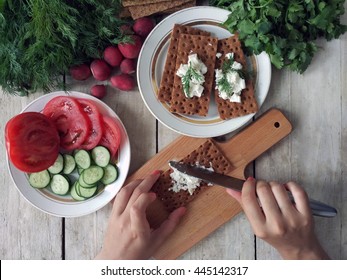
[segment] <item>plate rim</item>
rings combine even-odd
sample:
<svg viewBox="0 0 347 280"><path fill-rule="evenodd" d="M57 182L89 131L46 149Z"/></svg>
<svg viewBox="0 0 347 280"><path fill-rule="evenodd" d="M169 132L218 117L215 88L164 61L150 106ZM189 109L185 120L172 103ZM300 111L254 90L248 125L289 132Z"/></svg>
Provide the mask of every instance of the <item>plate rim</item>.
<svg viewBox="0 0 347 280"><path fill-rule="evenodd" d="M17 181L23 179L16 179L14 173L19 172L22 176L26 176L25 172L21 171L14 166L9 159L8 153L6 149L6 153L7 168L13 183L21 195L27 201L33 206L43 212L52 216L70 218L81 217L95 212L106 206L117 194L122 187L127 177L130 168L131 152L130 140L124 124L115 111L104 102L88 94L82 92L71 90L72 91L67 90L65 91L56 91L45 94L35 99L26 105L20 112L21 113L31 111L31 107L36 103L44 99L48 99L47 102L54 97L63 95L89 99L96 101L98 106L101 106L103 110L105 110L110 117L116 118L121 127L123 138L121 144L122 150L124 154L124 161L122 161L120 176L113 187L112 191L105 188L102 193L89 200L78 202L63 202L51 199L38 190L31 187L26 179L26 184ZM27 197L26 187L29 192L34 191L38 192L43 198L39 199L50 200L49 204L53 203L54 206L38 205L38 199ZM61 205L61 209L56 210L50 209ZM98 199L98 203L93 208L93 204L95 205L95 201L94 199ZM66 211L70 211L71 209L73 213L66 213ZM18 186L18 184L22 184L24 186Z"/></svg>
<svg viewBox="0 0 347 280"><path fill-rule="evenodd" d="M242 127L258 113L268 94L271 82L272 70L269 56L264 52L258 55L254 55L257 64L257 68L264 68L263 72L258 71L256 85L259 83L259 77L267 77L266 81L262 80L260 89L264 92L264 97L259 101L260 96L256 96L257 100L260 104L258 112L232 119L222 121L214 125L228 124L236 120L238 124L230 129L224 129L222 132L211 129L211 125L206 124L201 126L201 128L197 128L181 120L177 121L171 112L169 117L173 121L162 120L166 116L161 116L161 112L156 112L159 110L156 106L152 106L149 104L151 97L147 97L141 81L145 75L141 73L143 69L141 62L143 61L143 57L147 46L159 28L162 28L163 25L171 22L172 27L174 23L181 23L182 19L179 18L183 15L192 13L192 15L186 16L183 20L183 24L189 24L203 20L210 20L219 23L223 23L231 12L217 7L205 6L197 6L181 10L167 17L158 23L145 40L139 55L137 70L137 79L139 91L144 102L147 108L156 119L162 124L168 128L180 134L192 137L197 137L204 138L215 137L230 133ZM208 18L199 16L199 11L196 10L202 10L206 13L208 13ZM151 90L151 94L155 95L156 102L158 106L164 106L156 97L154 90ZM150 59L147 72L151 73L151 69L153 60ZM160 42L163 38L161 37L155 40ZM182 126L180 124L187 127L182 130ZM149 79L149 82L152 77L150 73ZM171 32L172 28L166 31ZM152 50L154 54L156 49ZM172 122L177 122L177 124L173 124Z"/></svg>

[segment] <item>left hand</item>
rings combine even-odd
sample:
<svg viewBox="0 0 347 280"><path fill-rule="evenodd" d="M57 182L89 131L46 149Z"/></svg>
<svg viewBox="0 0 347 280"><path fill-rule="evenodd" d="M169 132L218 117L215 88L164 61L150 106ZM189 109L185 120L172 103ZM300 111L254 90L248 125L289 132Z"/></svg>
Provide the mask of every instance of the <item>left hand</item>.
<svg viewBox="0 0 347 280"><path fill-rule="evenodd" d="M136 180L123 187L114 200L113 207L105 237L103 247L101 251L96 257L96 259L148 259L174 230L187 209L182 207L175 210L169 215L168 219L164 221L158 229L152 230L147 220L146 213L147 207L154 201L156 197L155 193L149 193L150 190L159 177L160 171L156 171L142 180Z"/></svg>

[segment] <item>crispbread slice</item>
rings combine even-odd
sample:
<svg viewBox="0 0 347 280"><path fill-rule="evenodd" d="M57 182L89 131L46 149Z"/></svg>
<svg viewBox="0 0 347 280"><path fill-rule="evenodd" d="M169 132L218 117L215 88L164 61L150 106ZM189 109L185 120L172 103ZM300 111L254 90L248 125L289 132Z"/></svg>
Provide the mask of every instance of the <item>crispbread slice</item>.
<svg viewBox="0 0 347 280"><path fill-rule="evenodd" d="M188 2L192 0L173 0L169 1L165 0L167 1L149 4L130 6L128 7L130 12L133 19L137 19L142 17L151 15L174 7L183 5L183 4Z"/></svg>
<svg viewBox="0 0 347 280"><path fill-rule="evenodd" d="M199 35L208 36L211 34L205 31L188 26L183 25L175 24L173 29L171 33L170 42L167 55L163 73L162 76L160 86L158 93L158 99L162 102L171 102L171 95L174 82L175 74L175 70L177 54L178 44L180 34L184 34Z"/></svg>
<svg viewBox="0 0 347 280"><path fill-rule="evenodd" d="M180 192L176 193L168 189L172 187L172 181L170 175L173 171L170 169L160 175L158 180L153 187L152 191L156 193L158 198L162 201L166 209L170 212L173 210L182 206L186 206L190 202L205 189L208 187L206 183L202 182L200 186L196 189L191 196L188 191L181 190ZM198 162L202 166L208 167L212 166L213 170L219 173L225 174L231 171L232 165L224 156L217 146L210 140L208 140L205 142L195 150L184 158L183 157L182 162L189 164L194 165Z"/></svg>
<svg viewBox="0 0 347 280"><path fill-rule="evenodd" d="M192 0L188 2L179 6L174 7L160 12L163 14L166 14L173 13L180 10L196 6L196 0Z"/></svg>
<svg viewBox="0 0 347 280"><path fill-rule="evenodd" d="M180 113L182 114L206 116L207 115L210 101L210 95L214 79L214 71L216 56L218 39L211 36L192 35L186 34L180 34L177 53L175 68L174 81L170 104L171 105L170 110L175 113ZM207 67L207 72L205 75L204 90L201 97L196 97L188 98L184 95L181 78L175 74L181 64L187 64L188 60L188 56L193 53L196 53L198 57Z"/></svg>
<svg viewBox="0 0 347 280"><path fill-rule="evenodd" d="M258 110L258 105L255 96L253 83L251 77L246 80L246 89L243 90L241 94L241 103L233 102L228 101L230 100L225 100L219 97L217 89L214 89L215 99L220 117L223 119L229 119L257 112ZM245 56L242 50L240 42L236 33L234 36L224 39L218 41L218 46L217 53L221 54L220 58L216 58L216 64L215 68L220 69L222 65L225 60L225 54L234 52L234 59L243 65L243 69L247 70L247 66Z"/></svg>
<svg viewBox="0 0 347 280"><path fill-rule="evenodd" d="M164 2L168 0L123 0L122 3L123 7L135 6L138 5L151 4L155 3Z"/></svg>

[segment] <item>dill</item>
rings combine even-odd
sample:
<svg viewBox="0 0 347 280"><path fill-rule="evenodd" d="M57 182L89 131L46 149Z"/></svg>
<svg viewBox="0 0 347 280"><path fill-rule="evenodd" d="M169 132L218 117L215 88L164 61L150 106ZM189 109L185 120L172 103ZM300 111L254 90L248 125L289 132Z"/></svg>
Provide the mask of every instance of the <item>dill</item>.
<svg viewBox="0 0 347 280"><path fill-rule="evenodd" d="M187 72L182 76L182 80L183 88L184 92L188 98L191 98L190 91L190 81L194 80L198 82L202 82L203 80L203 76L196 70L192 67L191 62L189 62L189 66Z"/></svg>

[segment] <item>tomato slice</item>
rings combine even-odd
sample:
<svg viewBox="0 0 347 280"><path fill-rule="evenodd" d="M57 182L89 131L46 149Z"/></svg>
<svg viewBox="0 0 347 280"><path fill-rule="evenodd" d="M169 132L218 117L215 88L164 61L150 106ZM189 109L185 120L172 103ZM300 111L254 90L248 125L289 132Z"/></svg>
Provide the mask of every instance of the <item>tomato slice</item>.
<svg viewBox="0 0 347 280"><path fill-rule="evenodd" d="M90 150L94 148L100 141L103 133L102 124L102 116L99 112L97 107L94 103L93 101L86 99L78 99L78 101L82 107L84 113L89 119L91 123L91 126L88 132L88 134L86 140L81 144L80 149Z"/></svg>
<svg viewBox="0 0 347 280"><path fill-rule="evenodd" d="M56 125L59 132L60 138L60 144L63 149L68 150L72 150L77 149L83 144L87 137L90 129L91 125L89 118L83 113L83 109L76 99L66 96L57 96L49 101L46 105L43 110L43 114L49 117Z"/></svg>
<svg viewBox="0 0 347 280"><path fill-rule="evenodd" d="M58 157L60 142L58 131L54 123L43 114L36 112L25 112L14 117L6 123L5 134L6 146L9 158L13 165L22 171L31 173L34 172L38 172L46 169L52 165Z"/></svg>
<svg viewBox="0 0 347 280"><path fill-rule="evenodd" d="M98 145L104 146L105 147L109 150L111 154L111 158L114 160L115 158L120 145L121 139L121 131L115 120L112 118L107 116L103 116L103 126L104 132L100 141Z"/></svg>

